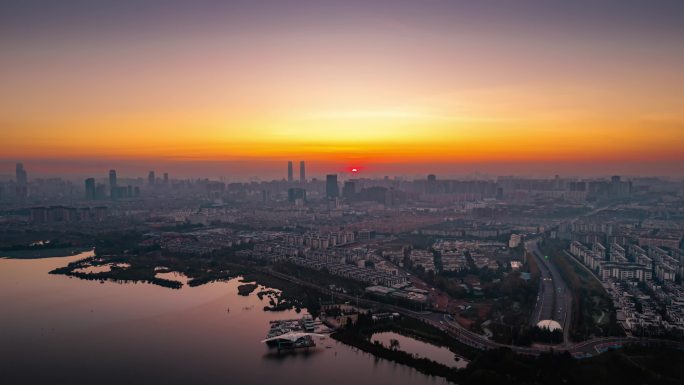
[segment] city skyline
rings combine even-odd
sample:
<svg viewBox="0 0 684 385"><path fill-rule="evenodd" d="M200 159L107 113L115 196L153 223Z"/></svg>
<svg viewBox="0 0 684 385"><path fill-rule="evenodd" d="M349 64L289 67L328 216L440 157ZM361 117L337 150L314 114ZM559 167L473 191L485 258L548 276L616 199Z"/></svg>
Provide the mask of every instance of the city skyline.
<svg viewBox="0 0 684 385"><path fill-rule="evenodd" d="M296 174L292 168L293 162L287 161L288 170L282 171L285 162L278 163L271 169L265 169L265 173L257 175L232 174L219 167L217 174L178 173L172 172L171 176L165 169L160 178L155 176L155 170L149 170L136 167L123 167L123 173L120 178L139 181L151 186L158 182L165 183L172 179L181 180L201 179L240 182L259 181L263 182L274 181L282 181L294 184L300 184L315 181L324 181L331 172L343 180L352 179L384 179L388 178L406 181L428 179L438 177L443 180L496 180L502 177L510 177L543 179L564 178L588 180L598 180L611 178L615 175L621 175L627 178L658 178L678 182L681 175L653 174L646 174L635 172L633 168L628 172L608 172L598 171L586 173L559 173L557 168L548 168L545 172L511 173L504 172L507 168L493 168L491 172L486 172L486 168L469 172L457 173L453 167L444 169L445 172L436 175L428 171L422 172L407 173L395 168L375 169L364 166L343 166L333 169L314 165L315 174L311 175L305 171L305 161L299 161L299 169ZM100 181L111 179L111 173L121 172L122 168L91 168L92 172L58 173L41 173L39 166L37 174L29 163L30 172L28 177L24 162L13 163L14 173L0 171L0 181L13 181L22 183L18 175L23 172L23 184L32 179L45 179L55 178L76 181L84 181L88 179L94 179ZM615 168L611 170L629 170L624 164L622 168ZM430 170L441 169L437 167Z"/></svg>
<svg viewBox="0 0 684 385"><path fill-rule="evenodd" d="M245 384L321 385L327 383L391 385L578 384L681 384L684 374L684 3L680 0L220 0L24 0L0 2L0 321L0 383L16 385L67 384Z"/></svg>
<svg viewBox="0 0 684 385"><path fill-rule="evenodd" d="M684 33L680 2L662 1L656 6L633 1L600 1L587 5L497 2L497 8L469 2L430 2L418 6L410 2L342 3L241 4L207 7L149 1L91 5L80 0L51 7L49 20L30 6L16 4L5 8L1 38L9 58L2 65L1 124L5 149L0 159L0 173L20 160L41 174L88 174L97 165L125 170L128 164L148 168L176 170L175 174L202 176L236 174L241 178L268 173L275 164L291 158L307 158L312 172L322 174L360 165L373 174L424 173L561 174L634 174L682 176L684 134L683 53L678 37ZM48 54L52 65L43 65Z"/></svg>

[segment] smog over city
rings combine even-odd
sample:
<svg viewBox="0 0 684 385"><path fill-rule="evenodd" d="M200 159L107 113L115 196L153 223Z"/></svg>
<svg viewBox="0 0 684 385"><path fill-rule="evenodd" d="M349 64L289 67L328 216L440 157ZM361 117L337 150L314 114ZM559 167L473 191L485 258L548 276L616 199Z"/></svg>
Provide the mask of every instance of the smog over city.
<svg viewBox="0 0 684 385"><path fill-rule="evenodd" d="M684 3L676 0L356 1L9 0L0 5L0 383L11 385L60 384L479 384L682 384L684 373Z"/></svg>

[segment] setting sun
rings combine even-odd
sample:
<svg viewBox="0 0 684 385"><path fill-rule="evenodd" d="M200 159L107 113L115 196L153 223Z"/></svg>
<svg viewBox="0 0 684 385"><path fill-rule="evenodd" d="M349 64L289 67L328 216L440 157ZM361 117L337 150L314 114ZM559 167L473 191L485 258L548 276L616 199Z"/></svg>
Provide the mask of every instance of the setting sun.
<svg viewBox="0 0 684 385"><path fill-rule="evenodd" d="M621 160L648 169L650 173L681 174L684 114L681 42L660 23L640 37L642 44L626 35L614 39L599 32L586 41L584 33L605 27L596 23L580 29L564 23L555 28L543 23L529 23L524 17L480 9L447 9L434 15L369 6L361 19L355 6L322 5L304 13L286 11L278 14L244 5L222 8L210 15L182 6L160 24L148 23L134 35L124 28L130 16L123 12L121 26L103 21L106 28L94 28L87 10L61 14L52 25L37 25L32 34L19 33L30 20L15 19L1 37L6 55L0 74L0 110L4 163L19 158L44 171L58 166L79 173L76 161L90 160L175 167L187 159L215 175L218 162L245 177L260 171L259 161L280 161L296 155L325 168L362 160L369 165L387 164L425 172L421 164L431 164L438 169L474 170L472 164L505 164L516 173L525 172L535 161L579 172L616 172L612 164ZM474 13L490 19L492 28L472 22ZM323 24L305 16L309 11L331 20ZM239 20L252 20L248 29ZM46 66L47 45L52 53ZM178 23L173 15L188 17Z"/></svg>
<svg viewBox="0 0 684 385"><path fill-rule="evenodd" d="M684 0L255 0L2 0L0 12L0 385L251 384L293 385L682 384L684 370Z"/></svg>

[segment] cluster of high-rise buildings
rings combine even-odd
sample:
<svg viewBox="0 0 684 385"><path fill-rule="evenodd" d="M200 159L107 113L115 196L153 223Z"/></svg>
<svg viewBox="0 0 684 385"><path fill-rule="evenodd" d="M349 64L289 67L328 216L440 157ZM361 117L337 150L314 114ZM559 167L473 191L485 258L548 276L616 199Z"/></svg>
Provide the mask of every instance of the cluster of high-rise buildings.
<svg viewBox="0 0 684 385"><path fill-rule="evenodd" d="M608 248L596 240L589 248L577 240L572 242L570 248L571 254L593 271L602 279L606 280L611 279L622 281L626 280L647 281L654 278L660 281L667 281L674 282L677 276L684 276L684 251L679 246L682 241L681 232L676 247L669 247L649 245L642 243L629 243L624 246L615 242Z"/></svg>
<svg viewBox="0 0 684 385"><path fill-rule="evenodd" d="M607 290L617 311L617 320L628 331L635 334L664 334L684 335L684 289L681 285L681 280L684 275L684 228L673 221L670 229L650 228L643 222L637 226L602 221L598 223L581 223L573 224L575 230L569 251L571 255L595 274Z"/></svg>
<svg viewBox="0 0 684 385"><path fill-rule="evenodd" d="M131 185L120 186L118 182L116 170L109 170L109 199L114 200L135 197L140 196L140 187ZM90 196L89 195L89 187L94 181L89 181L90 178L86 180L86 197ZM105 197L98 193L97 188L95 190L96 194L92 197L95 199L104 199ZM152 177L154 174L152 171Z"/></svg>
<svg viewBox="0 0 684 385"><path fill-rule="evenodd" d="M287 179L269 182L245 183L228 183L207 179L188 180L187 183L201 184L208 198L216 201L235 198L242 199L249 198L253 192L249 189L257 189L258 199L263 202L286 201L301 205L324 198L338 206L342 203L376 202L388 207L394 207L413 201L419 201L442 205L493 200L504 202L528 202L538 199L558 199L581 204L588 201L624 199L650 189L670 190L677 187L676 183L666 184L659 180L651 178L632 178L625 180L619 176L614 176L609 179L576 179L555 177L551 178L500 177L493 179L466 180L442 179L431 173L424 179L411 180L400 178L345 178L341 182L338 174L327 174L323 180L307 179L305 160L299 162L299 179L295 179L294 161L287 161ZM163 191L162 186L171 186L168 173L163 173L161 179L153 169L147 176L147 183L141 178L123 180L113 168L104 182L94 178L84 179L82 193L85 200L115 200L139 197L145 191ZM29 183L26 170L22 163L17 163L14 181L0 183L0 201L16 200L21 201L36 197L40 189L46 190L34 180ZM482 207L480 211L493 210L489 207ZM64 190L52 195L65 195ZM50 182L58 178L43 179Z"/></svg>
<svg viewBox="0 0 684 385"><path fill-rule="evenodd" d="M68 228L88 232L143 228L163 235L144 240L150 246L159 246L166 252L202 255L250 243L240 255L264 261L286 261L374 285L373 295L400 296L417 294L394 285L403 285L408 277L400 272L405 268L449 276L487 270L498 274L508 266L509 248L519 248L528 233L569 240L571 254L608 287L635 296L635 301L619 303L628 325L644 325L659 316L635 314L630 304L638 301L646 309L669 309L661 321L675 324L684 311L673 298L684 289L680 284L684 273L684 210L684 184L672 181L618 177L592 179L499 177L495 179L451 180L432 174L413 180L401 178L360 178L357 174L333 173L307 179L305 161L299 163L299 179L295 178L294 162L288 161L286 178L269 181L232 182L202 178L170 181L168 173L148 172L147 177L123 178L113 169L100 178L91 177L75 182L58 178L29 178L23 164L16 164L15 180L0 182L0 202L13 209L13 216L0 222L7 229L60 229L70 222ZM432 246L414 246L386 254L382 243L406 235L435 238ZM248 232L272 232L258 240L248 234L233 234L222 230L236 227ZM201 225L202 230L172 234L158 229ZM463 289L478 292L479 283L471 282ZM9 192L11 199L3 199L3 192Z"/></svg>
<svg viewBox="0 0 684 385"><path fill-rule="evenodd" d="M288 198L291 202L302 201L306 201L306 191L303 186L305 185L307 181L306 176L305 161L299 161L299 182L302 187L292 187L288 189ZM325 181L325 195L327 199L332 199L340 197L340 194L337 174L327 174ZM294 175L293 162L288 160L287 173L287 180L290 184L294 182Z"/></svg>
<svg viewBox="0 0 684 385"><path fill-rule="evenodd" d="M305 161L300 161L299 164L299 182L303 184L306 183L307 179L306 178ZM288 161L287 180L289 182L294 182L294 174L293 163L292 161Z"/></svg>
<svg viewBox="0 0 684 385"><path fill-rule="evenodd" d="M326 233L312 232L308 232L304 234L290 234L285 237L286 242L288 245L301 246L305 246L314 249L324 249L354 242L355 238L354 232L350 231L343 231L339 232L332 232Z"/></svg>
<svg viewBox="0 0 684 385"><path fill-rule="evenodd" d="M84 180L85 188L85 200L103 200L108 198L114 200L137 197L140 196L141 189L140 185L127 184L125 185L120 185L116 170L110 169L108 176L108 195L106 191L107 186L96 182L95 178L88 178ZM148 186L151 188L158 184L158 179L156 178L155 171L148 172ZM166 186L169 182L169 174L164 172L161 182Z"/></svg>
<svg viewBox="0 0 684 385"><path fill-rule="evenodd" d="M29 197L28 175L23 163L16 163L15 168L15 178L13 182L6 184L0 184L0 201L10 199L14 199L22 201Z"/></svg>
<svg viewBox="0 0 684 385"><path fill-rule="evenodd" d="M335 198L340 197L340 194L337 174L326 174L325 195L328 198ZM288 199L293 202L299 199L306 200L306 191L301 187L295 187L288 189ZM299 184L304 185L307 181L306 176L305 161L299 161ZM294 175L293 162L288 160L287 173L287 182L294 183Z"/></svg>

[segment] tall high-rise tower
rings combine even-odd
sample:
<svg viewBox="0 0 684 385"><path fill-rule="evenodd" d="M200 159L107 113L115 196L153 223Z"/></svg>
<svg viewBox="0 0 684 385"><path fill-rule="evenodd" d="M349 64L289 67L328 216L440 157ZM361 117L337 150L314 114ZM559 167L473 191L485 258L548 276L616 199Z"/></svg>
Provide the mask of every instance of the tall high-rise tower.
<svg viewBox="0 0 684 385"><path fill-rule="evenodd" d="M300 161L300 183L304 183L306 182L305 163L304 161Z"/></svg>
<svg viewBox="0 0 684 385"><path fill-rule="evenodd" d="M16 180L17 184L22 185L26 185L27 183L27 174L25 169L24 168L23 163L17 163L16 166Z"/></svg>
<svg viewBox="0 0 684 385"><path fill-rule="evenodd" d="M293 163L292 161L288 161L288 182L293 182Z"/></svg>
<svg viewBox="0 0 684 385"><path fill-rule="evenodd" d="M95 184L95 179L93 178L87 178L85 181L85 199L88 200L94 200L95 198L95 193L96 189Z"/></svg>
<svg viewBox="0 0 684 385"><path fill-rule="evenodd" d="M109 171L109 177L110 195L110 199L115 200L117 197L117 177L116 170L113 169Z"/></svg>
<svg viewBox="0 0 684 385"><path fill-rule="evenodd" d="M334 198L339 197L339 188L336 174L330 174L326 175L326 197L330 198Z"/></svg>
<svg viewBox="0 0 684 385"><path fill-rule="evenodd" d="M17 190L16 193L19 198L26 198L28 195L27 171L24 168L23 163L16 163L16 186Z"/></svg>
<svg viewBox="0 0 684 385"><path fill-rule="evenodd" d="M148 184L153 185L155 184L156 178L155 173L154 171L150 171L148 175Z"/></svg>
<svg viewBox="0 0 684 385"><path fill-rule="evenodd" d="M343 187L342 193L343 197L349 199L353 198L356 193L356 185L354 181L345 181Z"/></svg>

